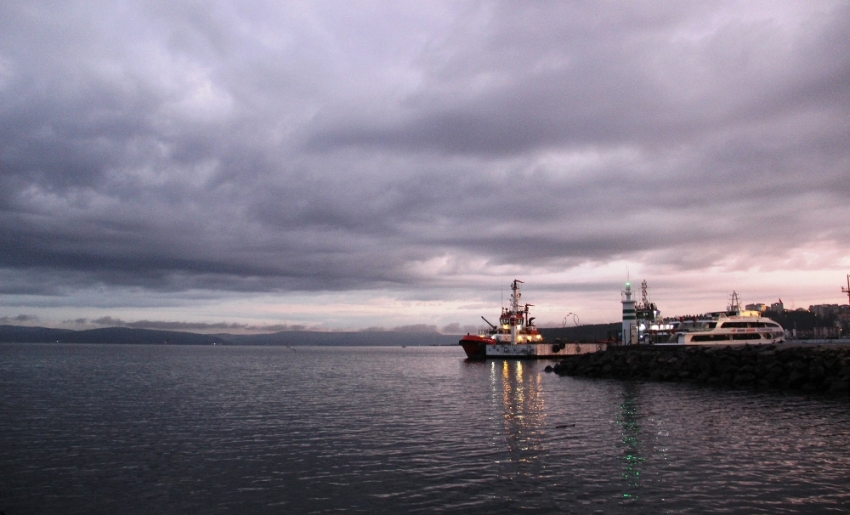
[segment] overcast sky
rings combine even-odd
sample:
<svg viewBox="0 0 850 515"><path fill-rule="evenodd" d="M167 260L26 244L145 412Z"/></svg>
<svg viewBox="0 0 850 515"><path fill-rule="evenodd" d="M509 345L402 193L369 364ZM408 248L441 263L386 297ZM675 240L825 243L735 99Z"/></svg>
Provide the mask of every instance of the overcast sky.
<svg viewBox="0 0 850 515"><path fill-rule="evenodd" d="M785 301L787 308L848 301L841 293L850 262L850 3L825 1L509 2L48 1L0 2L0 322L88 328L119 323L200 330L270 328L353 329L426 325L457 332L479 325L481 315L494 319L514 277L525 281L524 295L543 325L560 325L569 312L585 323L618 321L623 282L645 280L664 315L721 310L734 289L745 303Z"/></svg>

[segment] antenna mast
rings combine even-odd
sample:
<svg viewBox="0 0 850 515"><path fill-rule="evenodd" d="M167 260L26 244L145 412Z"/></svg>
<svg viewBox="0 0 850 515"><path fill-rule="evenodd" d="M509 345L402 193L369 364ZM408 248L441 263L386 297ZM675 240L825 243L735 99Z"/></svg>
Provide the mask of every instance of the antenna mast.
<svg viewBox="0 0 850 515"><path fill-rule="evenodd" d="M730 302L729 311L740 311L740 303L738 295L737 291L736 293L734 290L730 296Z"/></svg>
<svg viewBox="0 0 850 515"><path fill-rule="evenodd" d="M847 294L848 296L848 304L850 304L850 274L848 274L847 277L847 282L848 286L846 288L842 287L842 292Z"/></svg>

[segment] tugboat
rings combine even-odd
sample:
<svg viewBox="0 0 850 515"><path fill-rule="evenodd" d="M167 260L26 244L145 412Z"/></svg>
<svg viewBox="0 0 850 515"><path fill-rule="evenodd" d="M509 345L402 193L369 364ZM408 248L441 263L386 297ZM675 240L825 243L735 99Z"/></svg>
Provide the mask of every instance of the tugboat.
<svg viewBox="0 0 850 515"><path fill-rule="evenodd" d="M463 348L469 359L485 359L487 354L486 350L488 345L493 345L500 343L515 344L525 342L542 342L543 338L539 333L533 322L535 317L529 317L529 308L534 305L526 304L520 309L519 302L521 298L520 286L523 282L515 279L511 285L511 307L502 309L498 326L492 324L485 317L481 317L490 327L481 331L476 335L467 335L461 338L459 343Z"/></svg>
<svg viewBox="0 0 850 515"><path fill-rule="evenodd" d="M481 317L490 327L481 331L476 335L464 335L459 342L470 360L477 360L489 358L548 358L603 350L608 346L603 343L577 343L568 345L560 342L551 344L546 343L534 323L535 318L529 316L531 304L520 305L521 296L520 286L523 282L515 279L511 285L512 294L510 308L502 308L498 326L491 324L485 317Z"/></svg>

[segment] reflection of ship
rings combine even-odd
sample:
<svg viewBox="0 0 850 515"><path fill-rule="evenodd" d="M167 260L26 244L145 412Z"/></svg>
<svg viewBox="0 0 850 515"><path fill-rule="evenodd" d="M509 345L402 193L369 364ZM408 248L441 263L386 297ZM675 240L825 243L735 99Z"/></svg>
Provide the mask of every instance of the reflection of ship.
<svg viewBox="0 0 850 515"><path fill-rule="evenodd" d="M509 308L502 308L498 327L481 317L491 327L482 331L477 335L467 335L461 338L460 343L469 359L502 358L546 358L599 351L607 348L605 343L546 343L534 324L534 317L529 317L529 304L520 305L521 294L519 290L522 281L514 280L511 285L511 304Z"/></svg>
<svg viewBox="0 0 850 515"><path fill-rule="evenodd" d="M503 360L490 360L487 364L490 374L492 409L489 419L497 424L498 434L504 438L505 450L509 453L505 475L540 473L537 469L542 464L534 462L543 449L544 441L541 437L545 429L546 420L543 385L541 383L540 365L532 362L505 359Z"/></svg>
<svg viewBox="0 0 850 515"><path fill-rule="evenodd" d="M784 330L778 323L768 318L760 316L758 311L741 311L737 293L733 292L731 296L731 301L726 311L710 313L689 319L673 322L673 333L668 344L697 345L710 345L739 343L758 344L767 344L780 343L784 341Z"/></svg>

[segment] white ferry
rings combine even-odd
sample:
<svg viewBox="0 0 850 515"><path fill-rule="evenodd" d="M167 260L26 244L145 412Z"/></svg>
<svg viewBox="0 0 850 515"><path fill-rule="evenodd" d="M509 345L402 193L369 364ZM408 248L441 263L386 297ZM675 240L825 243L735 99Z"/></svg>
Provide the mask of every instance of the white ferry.
<svg viewBox="0 0 850 515"><path fill-rule="evenodd" d="M672 322L672 334L667 344L692 345L762 344L773 344L785 341L785 333L782 327L776 322L766 317L762 317L760 312L741 310L737 294L733 292L731 296L731 301L726 311L708 313L698 317L684 318Z"/></svg>

